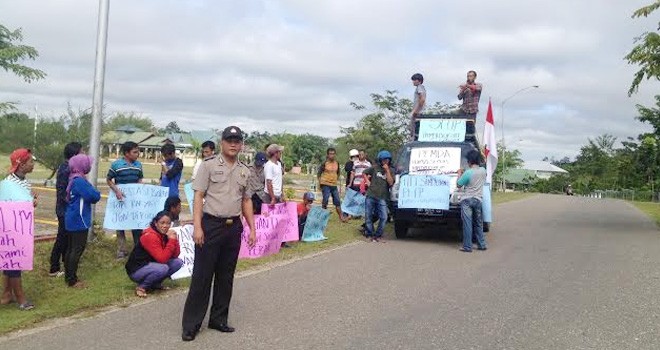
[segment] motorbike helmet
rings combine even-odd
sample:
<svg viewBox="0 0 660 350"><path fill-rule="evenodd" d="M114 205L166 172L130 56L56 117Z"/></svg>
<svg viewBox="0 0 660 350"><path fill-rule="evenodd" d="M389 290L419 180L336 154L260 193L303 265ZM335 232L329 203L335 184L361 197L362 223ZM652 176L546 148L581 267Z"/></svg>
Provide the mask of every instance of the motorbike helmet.
<svg viewBox="0 0 660 350"><path fill-rule="evenodd" d="M389 151L385 150L381 150L378 154L377 157L377 161L379 162L384 159L390 159L391 162L392 158L392 157Z"/></svg>

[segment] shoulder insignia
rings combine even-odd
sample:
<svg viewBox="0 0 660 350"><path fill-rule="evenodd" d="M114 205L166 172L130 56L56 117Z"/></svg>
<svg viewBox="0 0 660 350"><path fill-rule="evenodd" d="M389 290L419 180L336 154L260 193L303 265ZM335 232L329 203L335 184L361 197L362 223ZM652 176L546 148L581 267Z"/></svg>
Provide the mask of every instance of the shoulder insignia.
<svg viewBox="0 0 660 350"><path fill-rule="evenodd" d="M216 156L209 156L211 157L204 158L203 161L205 161L212 160L216 158Z"/></svg>

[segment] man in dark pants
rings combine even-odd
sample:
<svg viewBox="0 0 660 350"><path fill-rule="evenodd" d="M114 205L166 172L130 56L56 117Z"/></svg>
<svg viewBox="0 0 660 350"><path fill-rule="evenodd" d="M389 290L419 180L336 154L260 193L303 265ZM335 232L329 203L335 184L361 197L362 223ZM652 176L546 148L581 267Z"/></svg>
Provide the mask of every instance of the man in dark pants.
<svg viewBox="0 0 660 350"><path fill-rule="evenodd" d="M203 162L193 183L195 194L195 203L204 203L203 206L195 206L193 215L194 223L195 260L190 287L183 313L182 324L182 341L193 341L200 329L206 313L213 282L213 297L208 327L223 332L234 332L234 328L228 325L228 313L232 294L234 274L241 243L243 229L241 213L250 227L248 245L253 246L256 240L252 203L248 189L249 169L238 160L237 156L242 146L243 137L240 128L231 125L223 131L221 152L215 159Z"/></svg>
<svg viewBox="0 0 660 350"><path fill-rule="evenodd" d="M65 160L57 169L56 184L56 206L55 210L58 222L58 229L56 238L51 252L49 276L54 277L62 276L64 273L61 269L60 261L64 262L64 258L67 247L67 238L65 229L64 218L67 206L66 195L66 190L69 180L69 174L68 161L74 156L80 153L82 148L81 144L77 142L71 142L65 146L63 153Z"/></svg>

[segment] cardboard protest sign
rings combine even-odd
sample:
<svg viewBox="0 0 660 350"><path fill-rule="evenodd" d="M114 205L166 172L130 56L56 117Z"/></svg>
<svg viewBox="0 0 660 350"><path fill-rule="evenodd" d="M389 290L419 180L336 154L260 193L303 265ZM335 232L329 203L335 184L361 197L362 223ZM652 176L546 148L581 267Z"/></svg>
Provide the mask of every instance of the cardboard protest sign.
<svg viewBox="0 0 660 350"><path fill-rule="evenodd" d="M420 122L420 126L418 136L418 141L437 142L465 142L466 126L467 119L422 119Z"/></svg>
<svg viewBox="0 0 660 350"><path fill-rule="evenodd" d="M346 213L352 216L356 217L365 216L365 208L366 196L350 188L347 188L345 196L341 204L341 208L342 212Z"/></svg>
<svg viewBox="0 0 660 350"><path fill-rule="evenodd" d="M274 221L274 227L280 232L283 242L299 241L298 228L297 202L287 202L285 203L281 203L275 204L272 208L267 204L262 204L261 213L260 215L269 218Z"/></svg>
<svg viewBox="0 0 660 350"><path fill-rule="evenodd" d="M7 180L2 180L0 183L0 201L28 202L33 202L32 194L27 189L15 182Z"/></svg>
<svg viewBox="0 0 660 350"><path fill-rule="evenodd" d="M192 182L184 184L184 191L188 204L191 214L193 213L194 192L192 188Z"/></svg>
<svg viewBox="0 0 660 350"><path fill-rule="evenodd" d="M409 173L412 175L439 175L456 173L456 171L460 168L461 154L461 147L416 147L411 150L410 157Z"/></svg>
<svg viewBox="0 0 660 350"><path fill-rule="evenodd" d="M34 207L32 202L20 201L22 202L8 202L4 201L0 203L0 270L32 270L33 266L34 242Z"/></svg>
<svg viewBox="0 0 660 350"><path fill-rule="evenodd" d="M482 209L483 221L486 222L491 223L492 221L492 202L490 185L489 184L485 184L483 190Z"/></svg>
<svg viewBox="0 0 660 350"><path fill-rule="evenodd" d="M260 215L255 215L256 244L252 247L247 246L250 231L248 225L244 221L244 228L241 239L241 248L239 254L239 258L258 258L278 253L282 242L296 241L299 239L298 234L298 220L295 202L277 203L272 209L269 205L264 204Z"/></svg>
<svg viewBox="0 0 660 350"><path fill-rule="evenodd" d="M194 229L193 225L186 225L172 228L177 234L178 241L180 246L180 255L177 257L183 261L183 266L176 272L170 277L174 280L192 276L193 266L194 266L195 248L195 244L193 240L193 235Z"/></svg>
<svg viewBox="0 0 660 350"><path fill-rule="evenodd" d="M450 177L443 175L405 175L400 177L398 197L398 208L435 209L448 210L450 199Z"/></svg>
<svg viewBox="0 0 660 350"><path fill-rule="evenodd" d="M118 230L143 229L149 226L151 220L158 212L164 210L164 204L169 195L169 188L160 186L140 184L122 184L118 186L124 195L124 201L117 200L114 191L109 192L103 226L107 229Z"/></svg>
<svg viewBox="0 0 660 350"><path fill-rule="evenodd" d="M324 236L324 232L328 224L330 213L328 210L326 210L319 206L312 206L312 207L308 214L303 233L302 241L309 242L319 241L328 239Z"/></svg>

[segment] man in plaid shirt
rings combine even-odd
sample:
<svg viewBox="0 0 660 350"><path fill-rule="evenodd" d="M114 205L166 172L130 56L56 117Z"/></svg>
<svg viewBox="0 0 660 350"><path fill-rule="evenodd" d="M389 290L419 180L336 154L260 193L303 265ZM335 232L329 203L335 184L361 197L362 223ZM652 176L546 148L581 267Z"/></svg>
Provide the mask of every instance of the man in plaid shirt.
<svg viewBox="0 0 660 350"><path fill-rule="evenodd" d="M478 74L472 70L467 72L467 79L466 83L459 86L458 100L464 100L461 108L469 120L467 124L467 134L474 134L475 130L476 114L477 116L479 102L482 90L482 84L474 82Z"/></svg>

